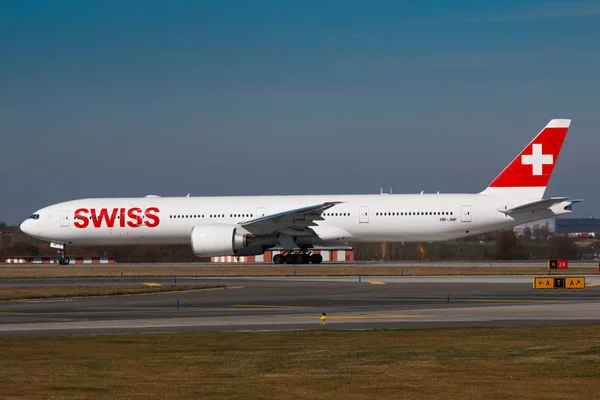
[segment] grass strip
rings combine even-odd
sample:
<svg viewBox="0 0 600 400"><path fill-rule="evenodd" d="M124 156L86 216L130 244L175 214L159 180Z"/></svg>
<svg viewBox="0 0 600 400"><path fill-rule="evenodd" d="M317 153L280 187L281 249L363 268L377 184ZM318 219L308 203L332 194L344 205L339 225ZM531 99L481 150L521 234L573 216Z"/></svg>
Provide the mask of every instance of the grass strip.
<svg viewBox="0 0 600 400"><path fill-rule="evenodd" d="M3 337L0 355L0 397L8 399L21 398L57 399L67 397L83 399L107 398L218 399L352 399L397 398L434 399L443 398L466 399L596 399L600 389L600 325L579 325L557 326L379 331L296 331L292 332L140 334L72 337Z"/></svg>
<svg viewBox="0 0 600 400"><path fill-rule="evenodd" d="M12 300L73 297L100 296L107 296L135 294L185 291L218 288L223 288L223 285L171 285L154 287L140 286L109 286L105 287L101 286L51 286L21 287L4 287L0 288L0 301Z"/></svg>
<svg viewBox="0 0 600 400"><path fill-rule="evenodd" d="M387 266L383 265L369 266L319 265L321 266L301 265L297 266L253 265L234 265L233 266L185 265L93 266L73 266L65 267L43 266L6 266L0 267L0 278L45 278L104 277L119 277L122 271L124 277L184 277L188 276L200 277L221 276L230 277L293 276L295 271L297 276L431 276L524 275L548 275L548 269L543 266L525 266L513 265L485 267L481 266ZM553 271L553 275L595 275L599 273L597 268L587 268L577 267L566 270Z"/></svg>

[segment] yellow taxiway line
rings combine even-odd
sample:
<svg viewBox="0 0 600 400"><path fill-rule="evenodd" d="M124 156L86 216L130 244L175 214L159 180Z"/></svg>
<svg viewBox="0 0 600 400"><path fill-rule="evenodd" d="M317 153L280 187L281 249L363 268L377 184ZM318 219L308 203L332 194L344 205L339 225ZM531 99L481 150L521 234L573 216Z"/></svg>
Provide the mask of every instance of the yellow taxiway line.
<svg viewBox="0 0 600 400"><path fill-rule="evenodd" d="M234 307L253 308L264 308L285 309L294 309L309 308L313 308L310 306L298 306L288 305L290 306L282 305L271 305L249 304L231 304L230 307Z"/></svg>
<svg viewBox="0 0 600 400"><path fill-rule="evenodd" d="M419 318L423 318L437 316L440 314L426 314L428 315L420 314L364 314L366 315L358 314L342 314L338 315L327 315L327 320L336 319L398 319ZM297 319L308 318L314 317L309 315L280 315L279 318L293 318Z"/></svg>

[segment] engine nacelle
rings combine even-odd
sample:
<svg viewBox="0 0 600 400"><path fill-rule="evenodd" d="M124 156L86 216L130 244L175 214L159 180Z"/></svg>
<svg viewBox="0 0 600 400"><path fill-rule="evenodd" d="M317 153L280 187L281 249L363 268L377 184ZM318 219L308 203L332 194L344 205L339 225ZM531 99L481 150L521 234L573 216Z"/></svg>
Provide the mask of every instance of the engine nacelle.
<svg viewBox="0 0 600 400"><path fill-rule="evenodd" d="M249 239L252 239L241 229L237 227L229 225L209 225L207 226L196 226L192 229L191 238L191 246L195 255L201 257L237 255L238 252L249 247Z"/></svg>

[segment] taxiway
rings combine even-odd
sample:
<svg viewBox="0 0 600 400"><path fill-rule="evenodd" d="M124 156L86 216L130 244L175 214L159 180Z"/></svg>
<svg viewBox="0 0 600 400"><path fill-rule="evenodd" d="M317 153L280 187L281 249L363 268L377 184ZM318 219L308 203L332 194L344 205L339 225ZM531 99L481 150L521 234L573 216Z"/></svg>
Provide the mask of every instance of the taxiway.
<svg viewBox="0 0 600 400"><path fill-rule="evenodd" d="M195 284L226 285L226 288L152 294L11 301L0 303L0 335L44 334L77 335L140 332L295 330L299 329L354 329L444 327L455 326L495 326L562 323L567 322L600 322L600 276L587 277L587 288L580 291L554 290L540 292L532 289L531 277L519 276L453 277L370 277L359 280L355 277L193 278L178 279L177 284ZM49 286L140 285L149 281L164 285L173 284L173 279L157 278L77 278L73 279L7 279L0 281L1 287L42 285ZM321 313L327 314L327 325L321 325Z"/></svg>

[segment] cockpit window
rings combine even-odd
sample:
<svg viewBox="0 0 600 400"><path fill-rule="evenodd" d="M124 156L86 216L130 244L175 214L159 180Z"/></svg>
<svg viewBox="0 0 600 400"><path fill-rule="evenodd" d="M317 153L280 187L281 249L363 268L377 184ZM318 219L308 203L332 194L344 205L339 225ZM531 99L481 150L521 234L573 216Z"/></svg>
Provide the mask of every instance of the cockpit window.
<svg viewBox="0 0 600 400"><path fill-rule="evenodd" d="M39 214L32 214L29 218L31 219L38 220L39 218Z"/></svg>

